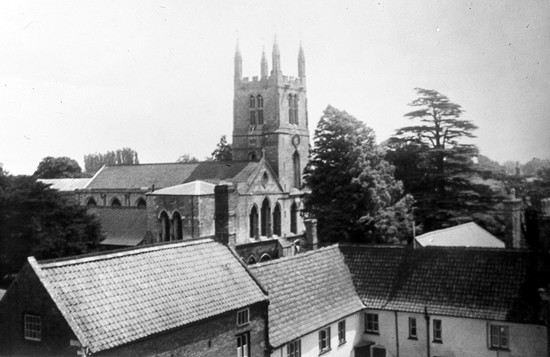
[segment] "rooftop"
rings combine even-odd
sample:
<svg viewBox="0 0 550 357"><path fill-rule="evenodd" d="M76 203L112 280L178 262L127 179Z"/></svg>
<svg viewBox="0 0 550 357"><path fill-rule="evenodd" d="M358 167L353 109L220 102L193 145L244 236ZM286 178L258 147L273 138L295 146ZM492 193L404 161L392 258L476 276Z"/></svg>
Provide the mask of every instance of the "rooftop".
<svg viewBox="0 0 550 357"><path fill-rule="evenodd" d="M173 243L54 261L39 261L29 258L29 263L78 338L93 353L112 348L161 332L177 328L207 318L267 300L265 294L241 263L228 248L209 239Z"/></svg>
<svg viewBox="0 0 550 357"><path fill-rule="evenodd" d="M269 334L270 342L274 347L278 347L287 342L311 332L331 322L356 312L362 308L361 302L355 291L351 276L337 245L294 256L254 265L249 268L269 292Z"/></svg>
<svg viewBox="0 0 550 357"><path fill-rule="evenodd" d="M505 243L473 222L472 222L426 233L417 237L416 240L421 246L450 246L477 247L500 248L505 248Z"/></svg>
<svg viewBox="0 0 550 357"><path fill-rule="evenodd" d="M45 184L50 185L50 188L63 192L71 192L77 189L81 189L85 187L87 183L92 179L88 178L62 178L60 179L38 179L37 181L41 182Z"/></svg>
<svg viewBox="0 0 550 357"><path fill-rule="evenodd" d="M147 210L142 208L130 207L92 207L87 210L96 216L100 221L102 232L106 238L100 243L103 245L129 246L136 246L142 242L145 238L147 233Z"/></svg>

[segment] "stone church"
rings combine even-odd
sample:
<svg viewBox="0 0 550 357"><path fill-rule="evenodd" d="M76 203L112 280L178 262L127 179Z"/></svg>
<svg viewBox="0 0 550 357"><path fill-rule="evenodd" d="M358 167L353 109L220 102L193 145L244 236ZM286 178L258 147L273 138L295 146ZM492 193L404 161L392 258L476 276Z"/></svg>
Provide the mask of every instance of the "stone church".
<svg viewBox="0 0 550 357"><path fill-rule="evenodd" d="M167 241L195 239L214 236L235 247L246 262L252 263L290 254L313 244L316 229L314 221L305 221L302 213L303 205L302 174L308 160L309 140L305 64L304 52L300 44L297 61L298 78L282 75L279 45L275 39L272 51L271 72L263 50L260 65L260 76L243 78L241 53L237 44L234 60L233 161L219 162L141 164L135 165L105 166L90 179L85 180L71 190L79 204L86 205L100 218L106 238L102 243L103 247L116 248ZM59 188L62 192L63 180L52 180L52 188Z"/></svg>

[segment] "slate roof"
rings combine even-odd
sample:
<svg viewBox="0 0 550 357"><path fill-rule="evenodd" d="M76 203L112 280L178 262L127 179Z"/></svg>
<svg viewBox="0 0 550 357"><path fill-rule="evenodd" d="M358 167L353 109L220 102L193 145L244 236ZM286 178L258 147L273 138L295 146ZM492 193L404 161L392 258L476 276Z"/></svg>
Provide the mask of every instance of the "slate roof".
<svg viewBox="0 0 550 357"><path fill-rule="evenodd" d="M212 161L207 162L193 163L172 163L105 166L91 179L85 189L136 189L149 188L153 185L158 189L179 185L185 183L199 180L211 182L215 184L224 180L242 182L246 181L251 173L258 167L259 162L237 161L220 162Z"/></svg>
<svg viewBox="0 0 550 357"><path fill-rule="evenodd" d="M361 302L355 291L349 271L337 245L294 256L254 265L249 268L268 291L270 300L269 311L269 340L273 347L277 348L285 343L302 336L335 321L358 311L362 308Z"/></svg>
<svg viewBox="0 0 550 357"><path fill-rule="evenodd" d="M37 262L30 256L29 263L82 344L94 353L119 346L154 334L183 326L200 320L267 300L263 291L234 254L225 246L208 239L198 241L173 243L65 260Z"/></svg>
<svg viewBox="0 0 550 357"><path fill-rule="evenodd" d="M51 185L50 188L63 192L71 192L75 190L84 188L86 184L90 181L90 178L64 178L60 179L38 179L37 181L41 182L45 184Z"/></svg>
<svg viewBox="0 0 550 357"><path fill-rule="evenodd" d="M453 246L474 247L505 248L505 243L473 222L471 222L451 227L426 233L417 237L416 240L422 246Z"/></svg>
<svg viewBox="0 0 550 357"><path fill-rule="evenodd" d="M203 181L194 181L187 183L183 184L169 187L152 192L151 195L191 195L195 196L206 195L213 195L214 191L215 185L211 183Z"/></svg>
<svg viewBox="0 0 550 357"><path fill-rule="evenodd" d="M358 293L367 308L423 313L425 308L432 314L503 321L536 323L539 304L538 288L547 286L550 281L550 255L524 251L501 249L455 248L432 247L417 249L397 247L363 246L340 246L352 276Z"/></svg>
<svg viewBox="0 0 550 357"><path fill-rule="evenodd" d="M98 207L94 208L89 208L88 211L96 216L100 221L102 232L106 237L100 244L105 245L128 246L135 246L141 243L147 235L147 210L142 208L130 207Z"/></svg>

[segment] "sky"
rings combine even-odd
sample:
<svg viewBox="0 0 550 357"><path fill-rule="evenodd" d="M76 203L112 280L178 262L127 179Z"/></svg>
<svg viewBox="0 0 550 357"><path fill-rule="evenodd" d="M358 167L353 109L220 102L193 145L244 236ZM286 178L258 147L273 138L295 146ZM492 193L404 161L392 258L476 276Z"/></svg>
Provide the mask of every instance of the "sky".
<svg viewBox="0 0 550 357"><path fill-rule="evenodd" d="M473 121L479 128L473 141L483 154L502 163L507 160L525 162L535 157L550 158L550 2L546 0L454 1L421 0L375 1L331 1L125 0L33 1L5 0L0 2L0 161L11 174L32 174L43 157L50 156L67 156L77 160L84 169L83 155L128 147L138 151L140 162L173 162L186 152L201 159L210 155L222 135L232 135L233 59L237 38L243 57L243 75L249 77L259 75L261 52L264 46L270 63L274 34L278 40L283 74L296 77L298 48L301 40L305 52L310 130L312 136L323 109L330 105L348 112L374 129L379 142L389 138L397 128L410 124L403 115L413 109L408 105L415 97L415 88L435 89L466 110L461 118Z"/></svg>

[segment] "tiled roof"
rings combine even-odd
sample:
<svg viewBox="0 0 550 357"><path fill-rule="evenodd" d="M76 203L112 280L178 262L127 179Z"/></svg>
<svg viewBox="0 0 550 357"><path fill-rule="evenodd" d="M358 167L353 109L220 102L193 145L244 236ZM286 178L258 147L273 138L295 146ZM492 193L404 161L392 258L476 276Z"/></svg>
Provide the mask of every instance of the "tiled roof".
<svg viewBox="0 0 550 357"><path fill-rule="evenodd" d="M199 180L211 182L215 184L223 180L235 181L239 182L248 180L249 171L251 172L258 166L258 162L236 161L221 162L211 161L206 162L194 163L173 163L105 166L93 177L85 189L134 189L149 188L153 185L158 189L179 185L185 183Z"/></svg>
<svg viewBox="0 0 550 357"><path fill-rule="evenodd" d="M85 188L88 189L132 189L149 188L153 185L157 188L162 188L176 185L184 182L198 165L198 163L165 163L161 164L150 164L128 165L106 166L99 171Z"/></svg>
<svg viewBox="0 0 550 357"><path fill-rule="evenodd" d="M190 182L198 180L206 181L217 184L221 181L225 180L241 182L246 182L251 174L258 166L260 162L236 161L212 161L208 162L201 162L184 182Z"/></svg>
<svg viewBox="0 0 550 357"><path fill-rule="evenodd" d="M416 240L422 246L451 246L474 247L501 248L505 248L505 243L494 236L473 222L472 222L426 233L417 237Z"/></svg>
<svg viewBox="0 0 550 357"><path fill-rule="evenodd" d="M88 209L89 212L97 216L101 225L102 231L106 238L100 243L106 245L129 246L136 246L144 240L147 232L147 210L142 208L128 207L98 207Z"/></svg>
<svg viewBox="0 0 550 357"><path fill-rule="evenodd" d="M539 303L537 289L546 286L550 281L550 255L538 255L532 252L500 249L453 248L432 247L417 249L397 247L363 246L340 246L352 276L358 293L366 307L374 309L382 309L422 313L426 307L429 313L461 317L520 322L537 322L536 311Z"/></svg>
<svg viewBox="0 0 550 357"><path fill-rule="evenodd" d="M92 256L87 256L66 260L37 262L31 257L29 262L44 286L82 344L94 353L119 346L160 332L169 330L226 312L267 300L262 290L232 252L225 246L208 239L196 241L173 243Z"/></svg>
<svg viewBox="0 0 550 357"><path fill-rule="evenodd" d="M84 188L86 184L90 181L90 178L63 178L61 179L38 179L37 181L41 182L45 184L51 185L50 188L63 192L68 191L72 192L73 190Z"/></svg>
<svg viewBox="0 0 550 357"><path fill-rule="evenodd" d="M187 183L183 184L169 187L155 191L149 194L156 195L193 195L197 196L204 195L213 195L214 191L215 185L211 183L203 181L194 181Z"/></svg>
<svg viewBox="0 0 550 357"><path fill-rule="evenodd" d="M269 335L270 343L275 347L311 332L327 324L358 311L363 307L355 291L349 271L337 246L332 246L314 251L251 266L250 269L268 290L270 303L269 308Z"/></svg>

